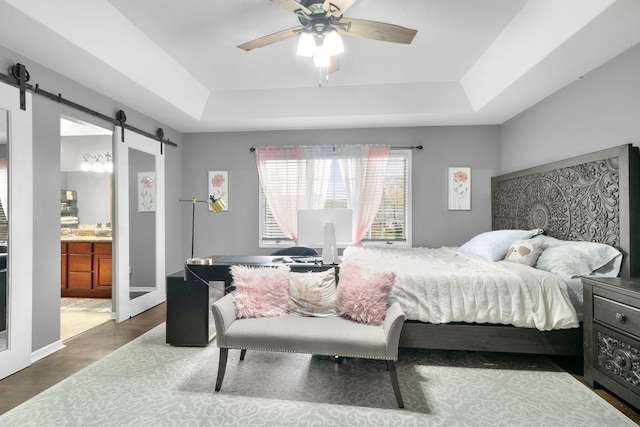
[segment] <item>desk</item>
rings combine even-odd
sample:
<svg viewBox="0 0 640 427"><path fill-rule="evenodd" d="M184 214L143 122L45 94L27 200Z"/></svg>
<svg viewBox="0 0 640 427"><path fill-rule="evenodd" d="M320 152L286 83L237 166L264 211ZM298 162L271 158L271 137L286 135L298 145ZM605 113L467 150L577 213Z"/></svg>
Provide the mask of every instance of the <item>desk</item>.
<svg viewBox="0 0 640 427"><path fill-rule="evenodd" d="M230 271L230 267L234 265L244 265L256 267L275 267L287 265L295 272L320 271L338 266L311 262L302 262L282 263L283 256L213 256L206 258L210 264L186 264L184 271L171 274L166 279L167 298L166 331L166 342L171 345L186 346L206 346L215 336L215 329L211 309L211 304L225 293L232 290L232 279ZM208 282L224 282L224 287L208 286ZM310 257L290 257L294 259L307 259Z"/></svg>

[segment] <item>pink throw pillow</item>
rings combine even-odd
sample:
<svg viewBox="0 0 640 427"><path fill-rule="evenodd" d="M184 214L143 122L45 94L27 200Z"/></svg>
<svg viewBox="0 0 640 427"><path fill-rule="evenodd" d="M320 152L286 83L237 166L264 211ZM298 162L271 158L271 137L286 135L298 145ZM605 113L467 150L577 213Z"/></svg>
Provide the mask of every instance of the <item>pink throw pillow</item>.
<svg viewBox="0 0 640 427"><path fill-rule="evenodd" d="M335 304L337 312L342 316L358 322L374 325L381 325L386 315L389 301L389 297L395 277L393 272L377 272L364 269L358 265L348 264L340 268Z"/></svg>
<svg viewBox="0 0 640 427"><path fill-rule="evenodd" d="M287 314L289 296L288 292L290 267L286 266L274 268L267 267L263 268L253 268L243 265L231 266L231 273L235 287L234 296L237 317L241 318L277 316Z"/></svg>

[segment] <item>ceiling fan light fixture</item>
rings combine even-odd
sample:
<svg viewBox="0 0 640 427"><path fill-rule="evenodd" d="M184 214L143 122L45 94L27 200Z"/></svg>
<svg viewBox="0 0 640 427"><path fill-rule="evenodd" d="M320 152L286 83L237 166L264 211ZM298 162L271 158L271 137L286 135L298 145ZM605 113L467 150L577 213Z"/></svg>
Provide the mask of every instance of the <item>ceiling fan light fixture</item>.
<svg viewBox="0 0 640 427"><path fill-rule="evenodd" d="M341 37L336 30L332 30L325 34L324 39L323 46L327 52L329 56L334 56L344 52L344 45Z"/></svg>
<svg viewBox="0 0 640 427"><path fill-rule="evenodd" d="M302 32L299 39L297 49L297 55L305 57L313 57L316 50L316 44L314 36L310 33L306 32Z"/></svg>
<svg viewBox="0 0 640 427"><path fill-rule="evenodd" d="M313 60L316 67L323 68L329 67L331 62L329 54L324 46L318 46L313 56Z"/></svg>

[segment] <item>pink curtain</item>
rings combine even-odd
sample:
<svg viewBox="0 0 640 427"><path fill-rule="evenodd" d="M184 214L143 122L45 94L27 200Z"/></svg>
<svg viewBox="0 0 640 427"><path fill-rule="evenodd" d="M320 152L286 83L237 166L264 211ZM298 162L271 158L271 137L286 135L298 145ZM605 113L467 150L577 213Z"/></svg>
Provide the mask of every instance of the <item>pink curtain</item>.
<svg viewBox="0 0 640 427"><path fill-rule="evenodd" d="M359 244L374 220L380 204L382 200L388 159L390 147L379 145L355 146L342 146L339 162L347 197L348 207L353 210L353 236L354 244Z"/></svg>
<svg viewBox="0 0 640 427"><path fill-rule="evenodd" d="M302 159L302 147L257 147L255 151L259 180L267 201L276 221L284 233L291 239L297 239L297 228L300 191L305 179L304 166Z"/></svg>
<svg viewBox="0 0 640 427"><path fill-rule="evenodd" d="M353 210L353 234L354 244L358 244L362 239L374 220L383 195L387 164L390 147L379 145L346 145L338 146L257 147L255 153L260 184L275 220L286 235L296 241L298 233L298 209L324 209L332 159L338 159L347 197L348 207Z"/></svg>

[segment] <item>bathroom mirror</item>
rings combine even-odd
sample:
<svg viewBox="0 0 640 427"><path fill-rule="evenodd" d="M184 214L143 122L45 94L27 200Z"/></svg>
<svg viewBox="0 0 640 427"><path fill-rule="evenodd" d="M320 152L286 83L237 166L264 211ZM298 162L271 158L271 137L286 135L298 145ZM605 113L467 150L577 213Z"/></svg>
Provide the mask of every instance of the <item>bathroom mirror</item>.
<svg viewBox="0 0 640 427"><path fill-rule="evenodd" d="M129 239L129 247L130 283L129 298L132 299L143 295L155 289L156 283L156 237L157 181L155 167L155 159L154 155L129 147L129 224L130 228Z"/></svg>
<svg viewBox="0 0 640 427"><path fill-rule="evenodd" d="M116 127L114 132L115 188L114 248L116 261L115 276L116 322L122 322L166 300L164 260L165 254L165 215L164 180L165 156L162 155L158 141L133 132L125 131L125 142L122 141L122 128Z"/></svg>

